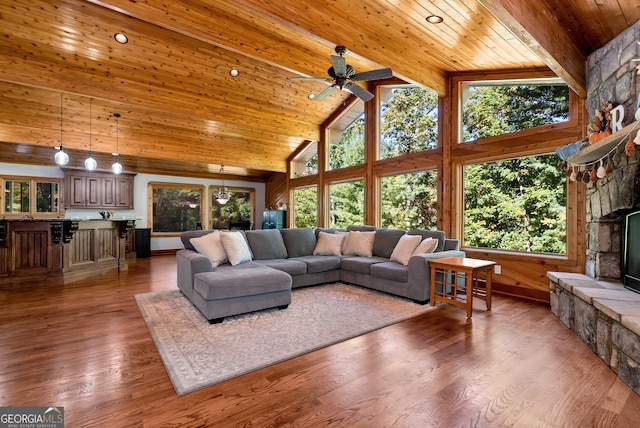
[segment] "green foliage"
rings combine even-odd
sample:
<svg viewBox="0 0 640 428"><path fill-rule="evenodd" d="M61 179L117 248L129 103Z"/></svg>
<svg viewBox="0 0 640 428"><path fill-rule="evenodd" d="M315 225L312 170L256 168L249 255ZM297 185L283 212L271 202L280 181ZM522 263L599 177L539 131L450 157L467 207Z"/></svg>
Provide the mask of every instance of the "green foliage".
<svg viewBox="0 0 640 428"><path fill-rule="evenodd" d="M202 195L201 190L187 189L169 188L153 187L153 232L178 232L196 229L196 223L201 222L200 211Z"/></svg>
<svg viewBox="0 0 640 428"><path fill-rule="evenodd" d="M221 205L214 199L211 209L211 216L214 229L224 229L228 228L231 222L251 221L251 193L242 191L228 191L229 200L225 205Z"/></svg>
<svg viewBox="0 0 640 428"><path fill-rule="evenodd" d="M523 85L487 86L470 86L469 91L469 97L463 108L463 141L468 141L495 136L544 125L568 120L569 88L565 85Z"/></svg>
<svg viewBox="0 0 640 428"><path fill-rule="evenodd" d="M317 186L311 186L313 187L298 188L294 190L294 227L302 228L306 227L317 228Z"/></svg>
<svg viewBox="0 0 640 428"><path fill-rule="evenodd" d="M331 145L329 149L329 168L332 170L363 164L364 160L364 134L365 118L363 114L358 118L348 127L342 132L341 137L337 144Z"/></svg>
<svg viewBox="0 0 640 428"><path fill-rule="evenodd" d="M383 159L433 149L438 146L438 131L437 127L438 113L438 101L437 94L427 90L415 87L399 87L392 90L392 97L388 102L381 105L380 159Z"/></svg>
<svg viewBox="0 0 640 428"><path fill-rule="evenodd" d="M364 181L361 180L333 184L329 187L330 197L330 218L329 227L344 228L350 225L355 224L363 224L364 220Z"/></svg>
<svg viewBox="0 0 640 428"><path fill-rule="evenodd" d="M566 253L566 175L556 168L557 160L554 155L542 155L466 166L464 171L465 183L464 245L472 246L532 252Z"/></svg>
<svg viewBox="0 0 640 428"><path fill-rule="evenodd" d="M437 225L437 174L434 170L416 173L390 176L382 178L382 227L405 229L421 228L426 229L434 229Z"/></svg>

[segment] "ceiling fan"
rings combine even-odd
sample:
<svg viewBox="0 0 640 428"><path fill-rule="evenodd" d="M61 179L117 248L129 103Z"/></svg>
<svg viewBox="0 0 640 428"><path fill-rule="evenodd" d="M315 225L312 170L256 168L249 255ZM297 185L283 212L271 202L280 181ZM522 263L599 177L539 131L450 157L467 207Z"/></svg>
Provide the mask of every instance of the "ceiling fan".
<svg viewBox="0 0 640 428"><path fill-rule="evenodd" d="M353 82L360 81L366 81L386 79L392 77L393 74L391 68L386 68L356 73L354 68L346 63L346 59L342 56L347 52L346 46L335 46L335 52L339 55L331 55L332 66L328 70L329 78L317 77L294 77L290 80L316 80L332 82L332 84L312 99L319 101L327 97L335 88L345 89L352 93L365 102L373 99L374 95Z"/></svg>

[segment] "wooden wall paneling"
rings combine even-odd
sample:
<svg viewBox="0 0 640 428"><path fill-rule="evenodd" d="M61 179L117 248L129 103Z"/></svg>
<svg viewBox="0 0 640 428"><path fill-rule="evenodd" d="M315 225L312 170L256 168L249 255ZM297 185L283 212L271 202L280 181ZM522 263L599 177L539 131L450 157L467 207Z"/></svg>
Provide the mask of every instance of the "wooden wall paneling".
<svg viewBox="0 0 640 428"><path fill-rule="evenodd" d="M110 271L118 269L118 262L120 241L118 237L116 223L109 220L90 220L78 222L78 228L70 242L64 245L64 251L65 265L63 270L64 282L68 283L104 274Z"/></svg>
<svg viewBox="0 0 640 428"><path fill-rule="evenodd" d="M95 245L96 261L113 260L117 259L118 255L118 239L116 235L116 229L113 227L105 227L96 229L95 237L96 239Z"/></svg>
<svg viewBox="0 0 640 428"><path fill-rule="evenodd" d="M94 233L93 229L80 229L75 232L72 240L69 246L71 250L69 260L69 267L76 265L80 265L95 261L94 250Z"/></svg>
<svg viewBox="0 0 640 428"><path fill-rule="evenodd" d="M22 270L27 270L34 274L37 270L46 271L49 267L50 262L48 255L48 230L35 230L31 227L25 228L20 228L16 227L12 229L11 244L13 254L11 271L18 274ZM48 227L48 222L42 225Z"/></svg>
<svg viewBox="0 0 640 428"><path fill-rule="evenodd" d="M0 247L0 282L1 284L3 278L7 276L9 272L9 259L10 251L8 247Z"/></svg>

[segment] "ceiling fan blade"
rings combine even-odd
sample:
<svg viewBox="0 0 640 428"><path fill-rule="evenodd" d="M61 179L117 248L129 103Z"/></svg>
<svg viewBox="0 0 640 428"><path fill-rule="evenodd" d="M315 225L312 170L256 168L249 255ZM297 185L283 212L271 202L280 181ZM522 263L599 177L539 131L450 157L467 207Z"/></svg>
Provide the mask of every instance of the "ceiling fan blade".
<svg viewBox="0 0 640 428"><path fill-rule="evenodd" d="M289 80L308 81L308 80L319 81L325 81L332 82L333 80L334 79L323 77L290 77Z"/></svg>
<svg viewBox="0 0 640 428"><path fill-rule="evenodd" d="M367 71L353 75L351 79L355 81L363 81L380 80L390 78L394 75L391 68L384 68L382 69Z"/></svg>
<svg viewBox="0 0 640 428"><path fill-rule="evenodd" d="M331 85L325 89L313 99L316 101L320 101L327 97L336 87L336 85Z"/></svg>
<svg viewBox="0 0 640 428"><path fill-rule="evenodd" d="M362 100L366 102L369 101L374 98L374 95L368 91L356 84L351 82L348 82L344 87L355 95Z"/></svg>
<svg viewBox="0 0 640 428"><path fill-rule="evenodd" d="M346 62L345 58L344 58L340 56L332 55L331 58L333 69L336 76L345 76L346 74L347 69Z"/></svg>

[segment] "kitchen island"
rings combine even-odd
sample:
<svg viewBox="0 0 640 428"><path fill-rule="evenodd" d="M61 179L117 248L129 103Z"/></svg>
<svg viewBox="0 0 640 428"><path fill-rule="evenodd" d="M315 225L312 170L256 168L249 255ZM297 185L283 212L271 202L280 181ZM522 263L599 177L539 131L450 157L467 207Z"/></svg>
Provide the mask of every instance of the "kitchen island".
<svg viewBox="0 0 640 428"><path fill-rule="evenodd" d="M62 284L101 275L113 270L127 270L129 262L135 258L135 250L134 233L128 232L136 226L133 219L87 220L55 219L25 219L0 219L0 288L26 286L36 281L40 284Z"/></svg>

